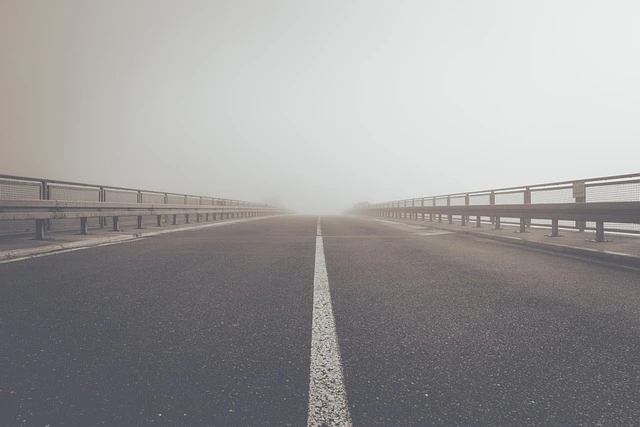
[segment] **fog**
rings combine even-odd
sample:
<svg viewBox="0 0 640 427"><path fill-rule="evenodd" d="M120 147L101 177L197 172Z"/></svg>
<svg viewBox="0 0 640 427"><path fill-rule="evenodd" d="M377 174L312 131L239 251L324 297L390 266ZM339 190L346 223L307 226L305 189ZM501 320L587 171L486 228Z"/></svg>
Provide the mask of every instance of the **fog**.
<svg viewBox="0 0 640 427"><path fill-rule="evenodd" d="M44 1L0 0L0 173L50 178L279 203L302 212L338 212L360 201L376 201L640 171L640 1L571 1L368 1L160 1L154 0Z"/></svg>

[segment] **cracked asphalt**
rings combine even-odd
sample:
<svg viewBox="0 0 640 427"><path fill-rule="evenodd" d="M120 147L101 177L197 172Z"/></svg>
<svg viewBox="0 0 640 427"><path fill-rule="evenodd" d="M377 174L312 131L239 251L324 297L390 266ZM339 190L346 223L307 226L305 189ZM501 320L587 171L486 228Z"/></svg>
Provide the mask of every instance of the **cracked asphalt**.
<svg viewBox="0 0 640 427"><path fill-rule="evenodd" d="M162 236L0 265L0 426L122 425L208 425L307 425L316 224L316 216L288 216ZM341 217L321 218L326 265L348 403L353 425L637 425L640 415L640 271L566 257L474 237L433 232L426 227Z"/></svg>

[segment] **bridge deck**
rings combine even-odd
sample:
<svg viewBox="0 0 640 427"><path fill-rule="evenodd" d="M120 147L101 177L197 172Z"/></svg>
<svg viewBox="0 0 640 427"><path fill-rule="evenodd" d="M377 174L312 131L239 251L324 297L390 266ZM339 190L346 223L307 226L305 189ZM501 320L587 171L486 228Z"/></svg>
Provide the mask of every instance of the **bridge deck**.
<svg viewBox="0 0 640 427"><path fill-rule="evenodd" d="M640 374L640 271L571 257L415 225L349 217L324 217L319 228L316 217L291 216L270 218L132 240L124 243L0 264L1 359L0 424L57 425L303 425L308 423L312 358L312 323L318 262L318 239L321 235L339 358L344 387L349 416L355 425L495 424L510 425L634 424L640 415L637 403Z"/></svg>

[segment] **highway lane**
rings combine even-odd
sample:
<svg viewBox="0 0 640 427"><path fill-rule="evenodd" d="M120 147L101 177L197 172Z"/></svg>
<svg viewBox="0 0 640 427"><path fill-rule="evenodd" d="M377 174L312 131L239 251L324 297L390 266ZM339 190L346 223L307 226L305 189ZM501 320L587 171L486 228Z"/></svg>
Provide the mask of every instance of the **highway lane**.
<svg viewBox="0 0 640 427"><path fill-rule="evenodd" d="M126 244L114 245L0 265L0 363L0 425L266 425L305 425L307 414L316 216L281 219L267 219L199 231L176 233Z"/></svg>
<svg viewBox="0 0 640 427"><path fill-rule="evenodd" d="M157 237L0 265L0 425L306 425L308 416L312 323L316 254L317 217L289 216ZM513 425L637 424L640 414L640 273L467 236L443 233L423 227L346 217L322 217L321 230L331 300L349 410L354 425Z"/></svg>
<svg viewBox="0 0 640 427"><path fill-rule="evenodd" d="M640 417L640 273L461 235L429 235L429 229L342 218L323 219L324 245L346 385L354 425L635 425Z"/></svg>

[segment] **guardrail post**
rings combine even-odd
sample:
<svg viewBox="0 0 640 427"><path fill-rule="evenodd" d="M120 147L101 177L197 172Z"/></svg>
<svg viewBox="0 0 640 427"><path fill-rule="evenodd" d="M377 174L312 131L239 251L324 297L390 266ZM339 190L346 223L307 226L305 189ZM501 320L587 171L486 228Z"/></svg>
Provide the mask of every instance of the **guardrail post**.
<svg viewBox="0 0 640 427"><path fill-rule="evenodd" d="M552 229L550 237L559 237L559 223L558 219L552 219Z"/></svg>
<svg viewBox="0 0 640 427"><path fill-rule="evenodd" d="M453 216L450 212L448 215L448 223L451 224L453 223ZM447 205L448 207L451 206L451 202L449 194L447 197Z"/></svg>
<svg viewBox="0 0 640 427"><path fill-rule="evenodd" d="M162 225L162 217L161 215L157 215L157 227L161 227Z"/></svg>
<svg viewBox="0 0 640 427"><path fill-rule="evenodd" d="M87 235L88 233L88 227L87 218L85 217L81 217L80 220L80 234L83 235Z"/></svg>
<svg viewBox="0 0 640 427"><path fill-rule="evenodd" d="M47 180L43 180L42 182L42 186L41 191L42 191L41 198L43 200L50 200L51 193L50 192L50 188ZM44 221L43 231L45 229L49 232L52 228L52 222L49 218Z"/></svg>
<svg viewBox="0 0 640 427"><path fill-rule="evenodd" d="M573 196L575 200L575 203L586 203L586 186L584 181L574 181L573 184ZM584 232L586 228L586 221L575 221L575 225L580 232Z"/></svg>
<svg viewBox="0 0 640 427"><path fill-rule="evenodd" d="M185 214L185 223L188 224L190 223L190 219L189 214Z"/></svg>
<svg viewBox="0 0 640 427"><path fill-rule="evenodd" d="M525 233L526 231L526 219L524 218L520 218L519 232L521 233Z"/></svg>
<svg viewBox="0 0 640 427"><path fill-rule="evenodd" d="M141 216L137 216L137 229L142 229L143 227L143 217ZM143 201L143 196L141 191L138 191L137 194L137 203L142 203Z"/></svg>
<svg viewBox="0 0 640 427"><path fill-rule="evenodd" d="M478 215L476 217L476 228L481 228L481 217L482 216Z"/></svg>
<svg viewBox="0 0 640 427"><path fill-rule="evenodd" d="M530 205L531 203L531 189L528 187L526 187L524 193L524 204L526 205ZM525 218L525 226L530 229L531 223L531 219L529 218Z"/></svg>
<svg viewBox="0 0 640 427"><path fill-rule="evenodd" d="M119 226L119 217L117 216L113 216L112 219L113 224L112 231L120 231Z"/></svg>
<svg viewBox="0 0 640 427"><path fill-rule="evenodd" d="M436 205L436 200L435 195L432 199L432 206L435 207ZM433 222L434 220L434 214L432 213L430 213L430 222Z"/></svg>
<svg viewBox="0 0 640 427"><path fill-rule="evenodd" d="M172 223L172 225L177 225L177 214L173 214Z"/></svg>
<svg viewBox="0 0 640 427"><path fill-rule="evenodd" d="M169 195L165 193L163 203L165 204L169 204ZM164 219L166 223L167 221L168 223L169 217L168 215L164 215Z"/></svg>
<svg viewBox="0 0 640 427"><path fill-rule="evenodd" d="M422 216L422 221L425 221L425 215L424 206L425 208L424 204L425 200L423 197L421 200Z"/></svg>
<svg viewBox="0 0 640 427"><path fill-rule="evenodd" d="M103 187L99 187L99 200L100 202L104 202L105 200L104 188ZM104 217L99 217L99 228L104 228L106 222L106 218Z"/></svg>
<svg viewBox="0 0 640 427"><path fill-rule="evenodd" d="M470 197L468 193L465 196L465 206L469 206L470 204ZM469 222L470 220L470 216L468 215L466 215L466 221Z"/></svg>
<svg viewBox="0 0 640 427"><path fill-rule="evenodd" d="M498 216L494 217L494 221L495 227L494 225L495 230L499 230L501 229L500 218L501 217Z"/></svg>
<svg viewBox="0 0 640 427"><path fill-rule="evenodd" d="M491 205L495 205L495 192L493 191L492 190L489 196L489 204ZM491 216L490 219L491 224L494 224L495 222L495 217Z"/></svg>
<svg viewBox="0 0 640 427"><path fill-rule="evenodd" d="M604 233L604 221L599 220L601 221L596 221L596 242L604 242L606 241Z"/></svg>
<svg viewBox="0 0 640 427"><path fill-rule="evenodd" d="M44 240L46 233L46 220L42 219L37 219L36 222L36 240Z"/></svg>

